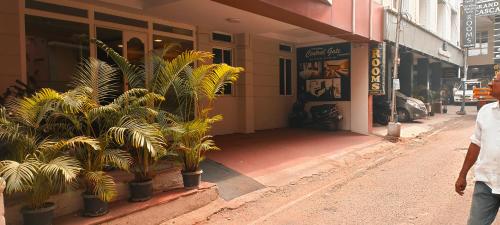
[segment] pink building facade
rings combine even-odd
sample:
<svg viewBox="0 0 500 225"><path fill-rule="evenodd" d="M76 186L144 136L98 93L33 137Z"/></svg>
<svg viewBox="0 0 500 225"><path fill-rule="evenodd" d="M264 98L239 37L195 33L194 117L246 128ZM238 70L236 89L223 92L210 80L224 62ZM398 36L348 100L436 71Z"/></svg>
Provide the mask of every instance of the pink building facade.
<svg viewBox="0 0 500 225"><path fill-rule="evenodd" d="M88 42L89 38L100 39L131 60L139 60L149 52L162 47L166 43L177 43L181 48L171 54L172 58L182 50L194 49L215 53L214 62L244 67L245 71L238 82L221 95L215 106L215 111L224 115L224 121L214 126L214 134L251 133L261 130L287 127L288 115L300 92L298 78L303 65L298 65L298 49L319 46L332 45L336 46L340 44L349 46L349 63L345 64L349 72L349 82L341 88L349 92L349 98L337 99L324 99L309 102L306 106L334 102L344 116L340 129L366 134L371 131L371 97L368 92L369 72L369 44L383 42L383 7L371 0L156 0L35 0L5 0L0 3L0 63L3 69L0 73L0 88L1 94L17 81L31 84L35 87L49 87L63 91L71 79L74 67L82 57L94 57L104 60L108 60L93 44Z"/></svg>

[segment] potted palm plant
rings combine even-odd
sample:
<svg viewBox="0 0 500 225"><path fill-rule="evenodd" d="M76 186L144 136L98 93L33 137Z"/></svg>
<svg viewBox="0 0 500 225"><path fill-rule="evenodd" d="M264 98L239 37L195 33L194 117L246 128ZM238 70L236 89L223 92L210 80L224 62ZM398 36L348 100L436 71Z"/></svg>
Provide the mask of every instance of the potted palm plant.
<svg viewBox="0 0 500 225"><path fill-rule="evenodd" d="M70 137L76 135L83 135L95 138L99 143L100 149L96 150L84 146L74 149L71 153L78 160L82 166L80 177L81 184L85 190L82 196L84 204L83 215L92 217L106 214L108 210L108 202L114 199L117 194L114 178L103 171L105 166L110 165L121 170L128 170L132 160L129 153L113 146L107 140L107 132L109 128L117 124L122 113L121 107L111 102L116 96L116 90L119 85L117 70L106 63L90 57L89 61L84 59L78 67L72 84L73 89L63 94L57 105L56 110L50 114L47 125L50 131L64 137Z"/></svg>
<svg viewBox="0 0 500 225"><path fill-rule="evenodd" d="M183 165L183 177L186 182L185 186L189 188L198 186L200 178L202 172L199 167L199 163L203 160L205 152L218 149L208 134L213 123L222 119L222 115L210 116L213 103L226 83L234 83L244 68L232 67L225 64L207 64L194 67L195 63L203 64L213 57L212 53L201 51L185 51L172 60L165 60L165 55L173 46L167 46L158 54L150 54L152 66L149 82L145 82L146 72L143 67L133 65L120 55L100 41L94 42L111 57L127 78L133 88L145 88L151 92L170 100L159 105L156 109L158 113L156 121L160 126L163 134L174 139L173 147L177 150L180 161ZM194 184L188 180L195 180Z"/></svg>
<svg viewBox="0 0 500 225"><path fill-rule="evenodd" d="M163 101L163 97L153 93L150 93L147 89L133 88L116 99L113 104L120 106L122 116L116 125L108 130L107 135L109 140L117 144L123 149L131 155L132 161L131 172L134 172L134 180L129 183L130 193L130 200L135 202L149 200L153 195L153 180L156 164L161 158L167 154L167 146L166 139L160 129L159 125L156 121L156 117L158 113L155 109L159 103Z"/></svg>
<svg viewBox="0 0 500 225"><path fill-rule="evenodd" d="M69 155L67 151L84 146L96 150L101 150L98 141L92 138L83 136L76 136L69 139L52 139L44 130L44 124L46 120L46 116L52 109L53 103L62 98L60 94L50 89L43 89L31 97L17 100L9 105L8 109L0 108L0 139L8 144L9 154L0 163L0 174L6 181L6 194L21 193L27 193L28 204L21 211L23 215L24 225L51 225L55 204L48 200L52 194L61 192L67 189L69 185L75 182L81 169L79 161Z"/></svg>
<svg viewBox="0 0 500 225"><path fill-rule="evenodd" d="M167 120L169 125L178 129L172 129L167 126L161 126L167 128L174 140L175 145L180 161L183 165L182 174L185 188L197 188L201 180L202 171L199 166L206 152L219 149L214 142L209 134L212 124L223 119L222 115L211 116L210 113L213 107L214 102L223 89L225 84L230 83L234 83L237 79L239 74L244 69L229 66L225 64L220 64L202 65L193 69L191 63L182 64L182 73L172 74L169 72L169 68L180 68L179 62L189 58L194 62L198 61L203 62L211 57L211 55L203 52L188 51L179 55L176 59L164 63L166 69L159 75L166 78L172 85L171 87L175 92L179 106L177 110L173 112Z"/></svg>
<svg viewBox="0 0 500 225"><path fill-rule="evenodd" d="M152 180L154 176L154 167L160 158L166 154L167 150L165 141L158 124L150 123L144 119L139 118L135 118L131 116L124 116L115 127L110 128L108 132L108 137L124 149L127 149L133 159L133 163L131 169L134 174L134 179L129 185L131 193L130 200L136 202L149 200L153 194Z"/></svg>

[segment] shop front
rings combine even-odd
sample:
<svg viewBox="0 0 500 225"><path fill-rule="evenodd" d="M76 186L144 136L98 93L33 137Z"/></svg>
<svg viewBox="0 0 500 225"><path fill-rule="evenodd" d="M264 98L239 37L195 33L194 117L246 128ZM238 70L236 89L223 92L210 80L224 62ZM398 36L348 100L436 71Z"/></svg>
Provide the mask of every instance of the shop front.
<svg viewBox="0 0 500 225"><path fill-rule="evenodd" d="M213 63L224 63L245 68L245 72L235 85L226 87L215 106L215 113L224 114L224 121L214 126L214 134L251 133L256 131L287 127L289 114L298 96L306 98L309 106L334 102L343 116L339 129L368 134L370 127L368 80L369 42L382 42L382 7L369 0L358 1L346 0L331 3L319 0L301 1L291 1L285 5L275 0L232 1L228 0L130 1L89 0L85 1L59 0L24 0L20 1L2 1L0 13L10 23L3 29L0 58L5 70L0 71L0 93L13 92L17 80L34 88L48 87L61 91L67 89L76 65L84 58L93 57L112 63L110 59L89 40L94 38L102 41L134 63L141 64L150 52L163 48L167 44L176 45L165 56L170 59L187 50L199 50L213 52Z"/></svg>

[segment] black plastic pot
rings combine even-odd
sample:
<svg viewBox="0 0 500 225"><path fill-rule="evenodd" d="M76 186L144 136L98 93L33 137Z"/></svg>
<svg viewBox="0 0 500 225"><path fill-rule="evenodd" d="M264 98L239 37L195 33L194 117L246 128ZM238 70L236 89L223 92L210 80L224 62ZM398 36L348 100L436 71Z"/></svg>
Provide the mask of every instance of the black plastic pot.
<svg viewBox="0 0 500 225"><path fill-rule="evenodd" d="M150 180L148 181L136 182L134 181L129 183L130 193L130 201L135 202L139 202L146 201L152 198L153 194L153 182L154 181Z"/></svg>
<svg viewBox="0 0 500 225"><path fill-rule="evenodd" d="M52 225L53 215L54 215L54 211L56 207L54 203L45 203L43 208L37 209L31 209L27 207L21 208L21 212L23 216L24 225Z"/></svg>
<svg viewBox="0 0 500 225"><path fill-rule="evenodd" d="M95 195L83 194L84 207L83 216L90 217L96 217L104 215L108 213L109 212L108 203L104 201L103 201L96 196Z"/></svg>
<svg viewBox="0 0 500 225"><path fill-rule="evenodd" d="M189 189L194 189L198 188L200 183L201 183L201 174L204 172L201 170L197 170L199 171L190 172L186 172L182 171L181 173L182 173L184 188Z"/></svg>

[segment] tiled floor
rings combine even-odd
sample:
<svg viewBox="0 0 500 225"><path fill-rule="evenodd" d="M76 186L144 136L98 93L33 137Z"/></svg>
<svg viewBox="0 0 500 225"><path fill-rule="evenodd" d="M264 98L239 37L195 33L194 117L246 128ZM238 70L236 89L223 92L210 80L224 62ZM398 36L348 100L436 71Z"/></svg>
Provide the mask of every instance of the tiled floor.
<svg viewBox="0 0 500 225"><path fill-rule="evenodd" d="M259 177L286 169L287 167L309 161L325 155L333 154L338 151L365 143L375 142L381 139L379 137L363 135L350 132L340 131L336 132L304 129L276 129L272 130L261 131L251 134L236 134L217 136L215 139L217 145L221 147L222 151L212 152L208 154L208 158L220 163L236 171L252 178Z"/></svg>

